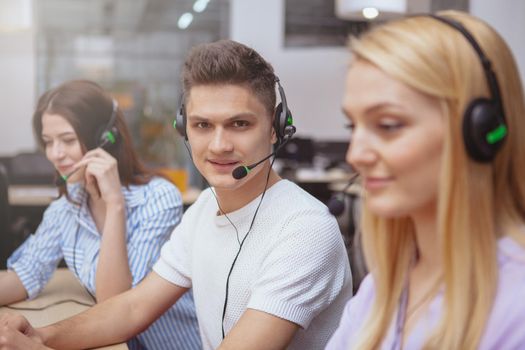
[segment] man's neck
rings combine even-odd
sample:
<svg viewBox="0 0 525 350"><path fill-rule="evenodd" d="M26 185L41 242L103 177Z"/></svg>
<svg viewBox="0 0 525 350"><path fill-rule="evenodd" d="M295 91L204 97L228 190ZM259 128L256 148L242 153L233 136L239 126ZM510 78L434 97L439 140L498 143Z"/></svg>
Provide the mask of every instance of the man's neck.
<svg viewBox="0 0 525 350"><path fill-rule="evenodd" d="M233 190L223 189L216 189L216 193L220 208L224 212L221 214L227 214L237 210L243 207L252 201L264 192L265 188L268 189L281 179L278 174L271 169L267 184L266 180L268 172L267 166L263 169L262 169L251 179L242 186Z"/></svg>

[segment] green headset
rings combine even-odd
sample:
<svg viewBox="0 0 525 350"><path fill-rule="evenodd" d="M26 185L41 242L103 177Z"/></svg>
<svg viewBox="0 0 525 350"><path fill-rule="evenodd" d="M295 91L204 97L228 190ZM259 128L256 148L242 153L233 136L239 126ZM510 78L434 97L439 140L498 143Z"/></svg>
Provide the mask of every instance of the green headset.
<svg viewBox="0 0 525 350"><path fill-rule="evenodd" d="M286 137L295 132L295 128L293 126L293 118L290 110L288 107L284 90L281 85L279 78L275 75L275 81L277 84L281 102L277 106L275 109L275 113L273 123L273 127L277 136L280 145ZM187 124L186 109L184 103L184 96L181 94L179 105L179 109L173 124L174 127L185 140L188 140L187 131Z"/></svg>
<svg viewBox="0 0 525 350"><path fill-rule="evenodd" d="M428 15L455 29L465 37L472 47L478 56L482 66L490 92L490 98L479 97L471 101L464 112L462 128L464 142L467 153L474 161L485 163L492 161L501 147L506 138L508 131L499 85L495 72L493 71L491 62L471 33L460 23L452 19L432 14Z"/></svg>
<svg viewBox="0 0 525 350"><path fill-rule="evenodd" d="M118 105L117 101L114 98L112 101L112 111L111 115L107 124L106 124L95 133L94 141L93 143L95 146L89 149L99 148L98 147L107 149L110 146L116 144L118 136L118 130L116 126L116 119L117 115ZM55 186L63 186L72 175L77 172L81 168L77 168L71 172L63 175L59 175L55 181Z"/></svg>
<svg viewBox="0 0 525 350"><path fill-rule="evenodd" d="M96 148L103 148L107 146L115 144L117 142L118 134L118 130L116 126L116 120L118 107L118 103L114 98L112 101L112 112L108 122L103 128L99 129L95 136L95 142Z"/></svg>

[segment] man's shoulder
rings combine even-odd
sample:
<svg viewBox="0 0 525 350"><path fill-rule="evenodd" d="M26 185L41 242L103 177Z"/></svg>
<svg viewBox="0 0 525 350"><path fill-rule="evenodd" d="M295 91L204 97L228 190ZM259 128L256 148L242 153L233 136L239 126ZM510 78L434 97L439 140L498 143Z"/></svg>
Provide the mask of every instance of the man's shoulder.
<svg viewBox="0 0 525 350"><path fill-rule="evenodd" d="M290 209L305 210L316 210L325 213L329 213L326 205L295 183L288 180L281 180L276 185L276 190L273 196L272 201L283 206Z"/></svg>
<svg viewBox="0 0 525 350"><path fill-rule="evenodd" d="M327 207L320 201L295 184L289 181L283 180L278 193L274 193L267 204L263 220L275 228L274 239L292 242L307 242L308 245L329 245L341 243L341 235L339 226L335 217L331 215Z"/></svg>
<svg viewBox="0 0 525 350"><path fill-rule="evenodd" d="M194 203L189 206L184 213L183 219L184 217L187 220L194 220L195 216L210 215L209 209L209 205L210 201L216 201L211 188L207 188L203 189L197 198Z"/></svg>

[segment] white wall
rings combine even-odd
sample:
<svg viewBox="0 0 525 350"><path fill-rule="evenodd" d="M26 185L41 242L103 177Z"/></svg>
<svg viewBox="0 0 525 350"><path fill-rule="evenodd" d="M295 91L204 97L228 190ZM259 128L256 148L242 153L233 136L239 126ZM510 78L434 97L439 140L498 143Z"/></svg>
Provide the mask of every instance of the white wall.
<svg viewBox="0 0 525 350"><path fill-rule="evenodd" d="M506 41L512 50L519 67L522 84L525 84L525 0L503 0L499 1L483 0L470 0L470 13L483 19L495 28ZM499 83L504 85L504 82Z"/></svg>
<svg viewBox="0 0 525 350"><path fill-rule="evenodd" d="M318 139L331 139L346 140L347 132L343 129L344 119L340 110L340 103L343 91L345 70L349 57L345 48L327 48L311 49L283 48L284 17L284 0L231 0L231 25L230 32L232 38L253 47L272 63L283 84L298 127L298 135L314 137ZM35 48L33 34L29 31L0 33L0 155L10 155L35 148L30 122L35 102ZM470 0L471 12L487 21L496 28L509 43L519 64L522 81L525 82L525 46L522 41L525 36L525 0L504 0L500 1L480 0Z"/></svg>
<svg viewBox="0 0 525 350"><path fill-rule="evenodd" d="M348 136L347 130L343 128L345 122L341 109L341 101L344 83L344 77L349 57L347 50L343 47L337 48L300 49L283 47L284 19L284 0L231 0L230 33L232 39L243 43L255 49L272 64L285 90L288 104L293 114L298 131L296 135L312 137L319 139L333 139L346 140Z"/></svg>
<svg viewBox="0 0 525 350"><path fill-rule="evenodd" d="M35 53L33 33L31 30L9 32L0 32L0 155L13 155L21 151L31 151L36 148L31 127L31 119L34 108L35 94Z"/></svg>
<svg viewBox="0 0 525 350"><path fill-rule="evenodd" d="M284 86L290 107L293 112L298 130L298 135L313 137L317 139L332 139L347 140L347 131L342 128L344 121L341 111L341 97L343 92L345 71L349 56L345 48L329 48L309 49L283 48L284 17L284 0L231 0L231 38L251 46L272 63ZM510 45L520 68L522 82L525 82L525 22L525 0L470 0L470 12L484 19L496 29Z"/></svg>

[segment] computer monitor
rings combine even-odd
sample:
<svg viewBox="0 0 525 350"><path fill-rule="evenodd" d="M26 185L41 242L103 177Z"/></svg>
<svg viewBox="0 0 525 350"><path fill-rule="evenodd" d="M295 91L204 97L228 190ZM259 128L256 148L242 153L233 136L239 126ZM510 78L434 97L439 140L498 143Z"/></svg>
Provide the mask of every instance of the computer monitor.
<svg viewBox="0 0 525 350"><path fill-rule="evenodd" d="M348 167L345 159L348 148L348 141L317 141L315 147L315 152L317 157L321 157L326 159L327 168L340 167L344 168Z"/></svg>
<svg viewBox="0 0 525 350"><path fill-rule="evenodd" d="M11 158L9 162L9 180L11 184L45 184L50 185L54 184L54 180L56 172L50 161L42 153L36 152L34 153L21 153Z"/></svg>
<svg viewBox="0 0 525 350"><path fill-rule="evenodd" d="M308 165L312 164L313 159L315 151L314 143L312 139L308 138L294 137L288 141L286 145L277 153L276 158L284 160L295 165Z"/></svg>

